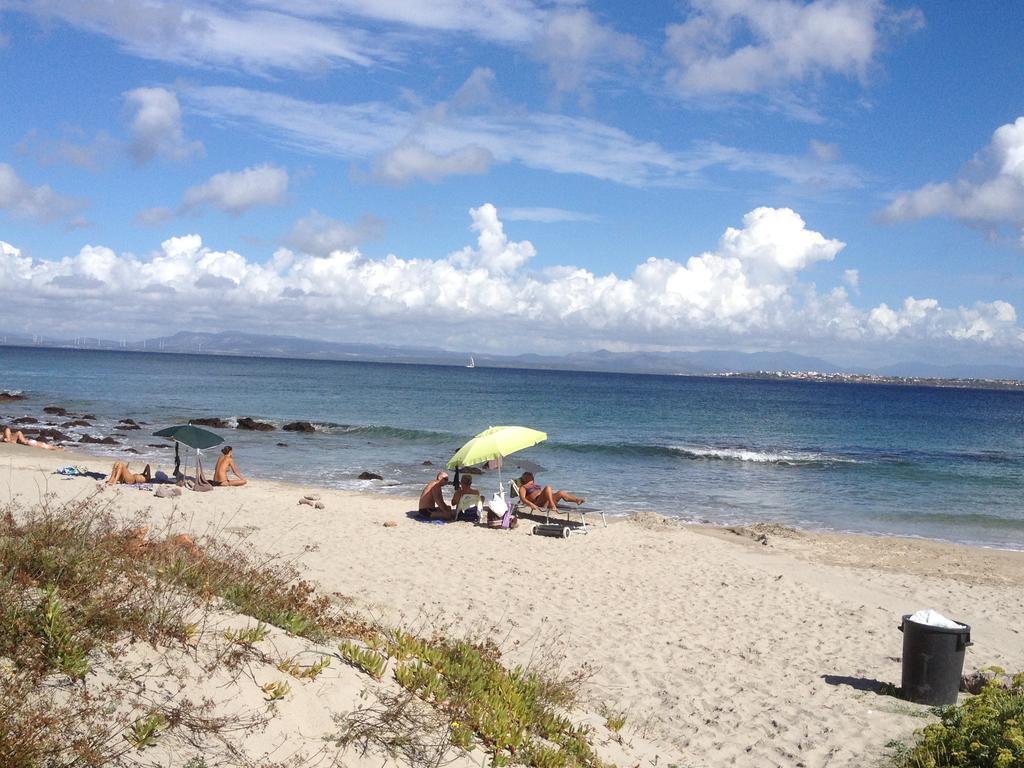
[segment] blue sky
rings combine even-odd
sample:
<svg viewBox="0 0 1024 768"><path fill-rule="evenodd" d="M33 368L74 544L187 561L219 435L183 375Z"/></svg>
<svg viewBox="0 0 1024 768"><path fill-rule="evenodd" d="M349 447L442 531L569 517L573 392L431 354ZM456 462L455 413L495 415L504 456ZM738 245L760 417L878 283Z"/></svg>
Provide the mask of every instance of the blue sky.
<svg viewBox="0 0 1024 768"><path fill-rule="evenodd" d="M669 348L787 349L860 364L908 360L1024 363L1024 278L1020 266L1024 250L1024 9L1018 3L917 3L868 0L701 0L661 3L361 0L158 2L0 0L0 330L48 335L142 338L175 330L247 330L343 340L412 343L481 351Z"/></svg>

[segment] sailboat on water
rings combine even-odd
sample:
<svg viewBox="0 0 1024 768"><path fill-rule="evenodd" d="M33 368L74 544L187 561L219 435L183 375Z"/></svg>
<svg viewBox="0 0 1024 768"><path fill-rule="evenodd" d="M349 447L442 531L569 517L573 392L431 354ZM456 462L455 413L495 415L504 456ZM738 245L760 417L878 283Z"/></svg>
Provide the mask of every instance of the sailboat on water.
<svg viewBox="0 0 1024 768"><path fill-rule="evenodd" d="M464 367L469 368L475 368L476 366L473 356L471 356L470 355L468 364Z"/></svg>

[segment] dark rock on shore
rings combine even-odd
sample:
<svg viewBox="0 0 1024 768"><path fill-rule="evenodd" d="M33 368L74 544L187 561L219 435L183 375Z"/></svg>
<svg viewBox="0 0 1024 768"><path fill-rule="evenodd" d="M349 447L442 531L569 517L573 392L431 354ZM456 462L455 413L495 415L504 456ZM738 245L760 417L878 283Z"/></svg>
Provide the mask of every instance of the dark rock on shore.
<svg viewBox="0 0 1024 768"><path fill-rule="evenodd" d="M276 446L281 447L288 447L288 444L284 442L278 442L277 441Z"/></svg>
<svg viewBox="0 0 1024 768"><path fill-rule="evenodd" d="M61 428L78 427L88 427L92 426L90 422L86 420L82 419L75 419L60 424Z"/></svg>
<svg viewBox="0 0 1024 768"><path fill-rule="evenodd" d="M120 429L129 430L137 430L142 428L134 420L130 419L123 419L119 420L118 424Z"/></svg>
<svg viewBox="0 0 1024 768"><path fill-rule="evenodd" d="M172 447L172 445L168 443L169 444L147 444L147 447L156 448L168 449Z"/></svg>
<svg viewBox="0 0 1024 768"><path fill-rule="evenodd" d="M6 403L18 401L26 399L26 395L5 390L0 392L0 403Z"/></svg>
<svg viewBox="0 0 1024 768"><path fill-rule="evenodd" d="M263 422L256 421L250 417L238 418L237 427L239 429L254 431L272 431L276 428L273 425Z"/></svg>
<svg viewBox="0 0 1024 768"><path fill-rule="evenodd" d="M26 417L28 416L15 419L10 423L15 424L37 424L40 422L38 420L32 417Z"/></svg>
<svg viewBox="0 0 1024 768"><path fill-rule="evenodd" d="M25 430L26 436L31 436L38 440L57 443L62 442L73 442L73 437L54 429L41 428L39 429Z"/></svg>
<svg viewBox="0 0 1024 768"><path fill-rule="evenodd" d="M114 438L109 436L101 438L96 438L90 435L84 435L79 439L78 443L99 444L115 445L119 443Z"/></svg>
<svg viewBox="0 0 1024 768"><path fill-rule="evenodd" d="M210 417L206 418L201 418L191 419L188 423L193 425L220 428L226 428L230 426L225 420L219 417Z"/></svg>
<svg viewBox="0 0 1024 768"><path fill-rule="evenodd" d="M134 454L139 454L140 452L139 451L132 447L127 447L123 449L126 452Z"/></svg>
<svg viewBox="0 0 1024 768"><path fill-rule="evenodd" d="M365 480L383 480L383 477L377 474L365 471L358 476L358 479Z"/></svg>
<svg viewBox="0 0 1024 768"><path fill-rule="evenodd" d="M65 408L57 406L47 406L43 408L43 412L49 414L61 416L68 416L68 413Z"/></svg>
<svg viewBox="0 0 1024 768"><path fill-rule="evenodd" d="M80 414L82 415L78 415L78 418L85 420L96 420L96 415L92 414Z"/></svg>
<svg viewBox="0 0 1024 768"><path fill-rule="evenodd" d="M307 433L311 433L316 431L315 427L308 421L297 421L285 425L281 428L285 431L290 431Z"/></svg>
<svg viewBox="0 0 1024 768"><path fill-rule="evenodd" d="M422 463L423 466L433 466L433 462L429 460L424 460Z"/></svg>

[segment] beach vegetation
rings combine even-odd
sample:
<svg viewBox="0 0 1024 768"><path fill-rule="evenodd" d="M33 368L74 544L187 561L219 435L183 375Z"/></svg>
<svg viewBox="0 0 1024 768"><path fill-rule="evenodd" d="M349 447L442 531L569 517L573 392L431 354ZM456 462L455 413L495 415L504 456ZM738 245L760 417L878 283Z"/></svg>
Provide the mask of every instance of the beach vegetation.
<svg viewBox="0 0 1024 768"><path fill-rule="evenodd" d="M250 646L262 641L269 635L269 630L263 622L259 622L254 626L247 626L246 628L238 630L229 628L224 633L225 638L230 643Z"/></svg>
<svg viewBox="0 0 1024 768"><path fill-rule="evenodd" d="M137 718L126 732L124 736L131 746L140 751L148 747L155 746L162 731L167 728L168 722L166 716L159 712L154 712L143 717Z"/></svg>
<svg viewBox="0 0 1024 768"><path fill-rule="evenodd" d="M372 648L363 647L350 640L346 640L337 646L342 658L350 664L360 669L375 679L380 680L383 676L388 663L388 657L379 651Z"/></svg>
<svg viewBox="0 0 1024 768"><path fill-rule="evenodd" d="M174 735L178 743L203 743L210 754L237 755L238 741L266 722L266 715L258 710L218 716L211 701L190 701L187 682L180 695L157 707L137 682L150 664L132 650L150 648L160 659L169 653L196 660L214 658L213 671L223 661L266 660L253 646L268 637L272 626L311 638L360 637L365 626L300 580L293 564L258 556L240 544L227 544L211 538L198 541L170 530L150 531L141 518L126 520L115 516L108 500L96 495L59 504L47 496L34 506L11 503L0 508L0 750L5 768L38 768L61 765L90 766L121 765L128 754ZM222 634L229 646L223 650L205 630L213 615L245 605L254 624ZM299 672L304 679L314 679L330 662L325 658ZM276 699L288 694L287 683L279 681L266 692Z"/></svg>
<svg viewBox="0 0 1024 768"><path fill-rule="evenodd" d="M605 718L605 725L608 730L613 733L619 733L624 727L627 721L625 713L616 711L606 706L602 708L602 713Z"/></svg>
<svg viewBox="0 0 1024 768"><path fill-rule="evenodd" d="M1024 764L1024 673L1013 676L1009 686L1005 686L994 680L986 684L978 694L969 698L961 704L935 709L940 722L930 724L920 731L917 742L911 746L891 745L894 749L893 764L896 768L1013 768Z"/></svg>
<svg viewBox="0 0 1024 768"><path fill-rule="evenodd" d="M304 666L299 663L298 658L295 656L281 660L276 666L279 670L297 679L310 680L315 680L326 668L330 666L331 660L330 656L323 655L315 662L308 666Z"/></svg>
<svg viewBox="0 0 1024 768"><path fill-rule="evenodd" d="M228 763L242 764L238 743L272 716L274 706L219 717L214 702L189 700L189 682L183 677L182 693L160 706L138 686L139 674L151 674L152 658L203 660L207 674L253 662L274 666L294 680L313 681L338 657L378 681L391 672L394 679L373 687L372 704L336 718L341 729L332 741L401 756L415 766L437 768L459 751L485 750L492 765L527 765L539 768L604 768L592 747L590 730L569 719L588 669L565 676L535 669L505 666L495 642L451 639L440 632L430 637L371 624L348 612L341 599L327 599L301 578L293 563L260 555L238 542L227 544L212 537L192 538L170 530L150 531L142 517L126 520L115 515L108 501L97 495L59 505L47 498L33 507L14 503L0 509L0 748L5 768L42 768L55 765L116 766L136 761L132 754L160 743L204 748L208 757L228 756ZM255 646L271 637L274 627L314 642L331 641L339 654L322 654L305 666L294 656L276 662ZM268 702L281 701L292 692L286 680L272 680L259 687ZM214 630L228 609L255 622L240 628Z"/></svg>
<svg viewBox="0 0 1024 768"><path fill-rule="evenodd" d="M394 679L403 689L444 715L444 738L429 739L432 744L443 742L465 749L476 744L489 753L492 766L518 764L544 768L598 768L603 765L592 748L589 728L575 725L566 714L576 702L581 683L588 672L584 669L577 675L559 678L521 667L508 668L500 662L500 651L494 643L434 637L426 640L402 632L383 633L382 652L363 650L383 660L382 669L391 657L395 658ZM352 722L344 721L341 742L372 738L366 729L367 711L359 711ZM402 720L399 713L387 712L390 721ZM404 709L411 705L404 699L395 699Z"/></svg>
<svg viewBox="0 0 1024 768"><path fill-rule="evenodd" d="M263 692L267 701L277 701L282 699L290 693L290 686L287 682L281 681L273 681L260 686Z"/></svg>

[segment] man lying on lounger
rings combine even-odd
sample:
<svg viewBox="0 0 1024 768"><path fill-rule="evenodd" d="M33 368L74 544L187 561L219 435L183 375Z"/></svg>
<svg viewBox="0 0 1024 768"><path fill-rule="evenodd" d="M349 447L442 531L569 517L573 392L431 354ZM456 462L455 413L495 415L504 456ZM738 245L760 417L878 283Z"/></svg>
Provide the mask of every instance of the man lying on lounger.
<svg viewBox="0 0 1024 768"><path fill-rule="evenodd" d="M448 473L442 470L438 472L434 480L428 482L421 492L418 511L420 515L432 520L455 520L455 515L453 508L445 502L442 491L443 487L447 484L449 477Z"/></svg>

